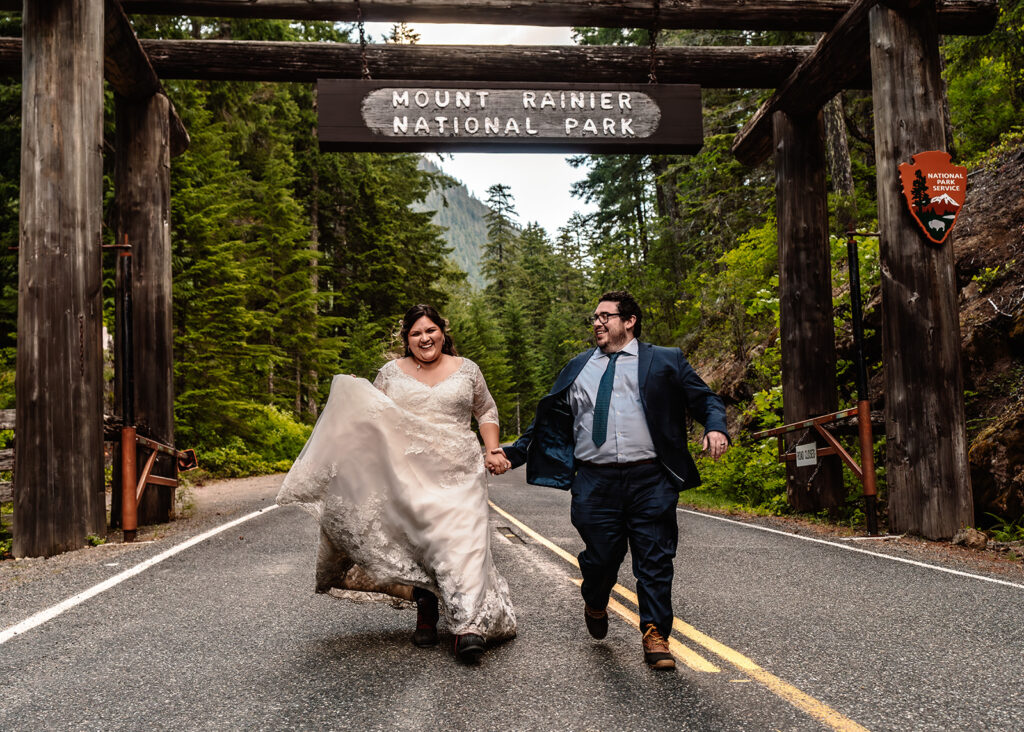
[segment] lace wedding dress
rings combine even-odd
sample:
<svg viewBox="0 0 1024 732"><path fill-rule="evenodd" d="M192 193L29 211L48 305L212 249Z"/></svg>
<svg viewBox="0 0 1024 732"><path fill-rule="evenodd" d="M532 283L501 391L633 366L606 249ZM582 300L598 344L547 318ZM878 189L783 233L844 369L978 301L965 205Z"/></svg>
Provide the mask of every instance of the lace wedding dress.
<svg viewBox="0 0 1024 732"><path fill-rule="evenodd" d="M473 415L480 423L497 422L497 409L476 363L464 358L454 373L431 388L403 372L394 360L381 368L374 385L350 375L334 376L329 399L312 434L285 479L276 501L282 505L296 503L311 511L320 521L320 538L315 589L352 598L412 597L412 585L436 593L453 634L476 633L491 641L515 636L516 623L507 584L492 564L489 540L486 472L481 447L469 424Z"/></svg>

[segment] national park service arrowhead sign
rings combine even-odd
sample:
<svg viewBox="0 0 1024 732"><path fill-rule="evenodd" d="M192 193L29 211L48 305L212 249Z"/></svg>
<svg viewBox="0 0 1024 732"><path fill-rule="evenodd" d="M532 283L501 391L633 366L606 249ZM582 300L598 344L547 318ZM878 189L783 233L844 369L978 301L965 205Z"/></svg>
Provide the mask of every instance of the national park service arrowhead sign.
<svg viewBox="0 0 1024 732"><path fill-rule="evenodd" d="M951 154L941 151L928 151L912 155L912 163L903 163L898 166L904 195L911 213L929 240L937 245L943 243L952 229L965 201L968 168L951 164Z"/></svg>

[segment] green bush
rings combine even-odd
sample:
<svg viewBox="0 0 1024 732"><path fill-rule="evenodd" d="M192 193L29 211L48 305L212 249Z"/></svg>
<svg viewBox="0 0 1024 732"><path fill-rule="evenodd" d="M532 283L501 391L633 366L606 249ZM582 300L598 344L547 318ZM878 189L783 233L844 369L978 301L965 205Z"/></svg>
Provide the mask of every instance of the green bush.
<svg viewBox="0 0 1024 732"><path fill-rule="evenodd" d="M734 443L721 459L717 462L701 454L699 444L691 443L691 451L694 455L703 484L695 490L725 497L737 503L778 515L789 512L787 500L785 467L778 461L778 453L774 440L767 440L753 445Z"/></svg>
<svg viewBox="0 0 1024 732"><path fill-rule="evenodd" d="M200 467L212 477L223 478L241 477L287 471L310 435L312 427L299 422L291 415L275 406L248 403L234 405L234 419L224 426L221 433L203 435L193 444L182 443L182 447L195 447ZM226 441L222 435L232 435Z"/></svg>
<svg viewBox="0 0 1024 732"><path fill-rule="evenodd" d="M198 457L200 468L212 477L219 478L234 478L288 471L292 463L292 459L270 460L259 454L247 450L241 440L234 440L230 446L223 446L201 451Z"/></svg>

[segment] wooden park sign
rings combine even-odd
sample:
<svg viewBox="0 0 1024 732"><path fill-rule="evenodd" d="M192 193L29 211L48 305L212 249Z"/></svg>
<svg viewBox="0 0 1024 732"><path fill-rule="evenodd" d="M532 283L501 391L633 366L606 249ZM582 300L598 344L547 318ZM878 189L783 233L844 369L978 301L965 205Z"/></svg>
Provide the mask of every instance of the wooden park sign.
<svg viewBox="0 0 1024 732"><path fill-rule="evenodd" d="M319 145L324 151L390 151L423 152L443 150L491 152L694 153L702 147L702 119L699 85L666 84L639 85L405 81L320 79L318 85Z"/></svg>

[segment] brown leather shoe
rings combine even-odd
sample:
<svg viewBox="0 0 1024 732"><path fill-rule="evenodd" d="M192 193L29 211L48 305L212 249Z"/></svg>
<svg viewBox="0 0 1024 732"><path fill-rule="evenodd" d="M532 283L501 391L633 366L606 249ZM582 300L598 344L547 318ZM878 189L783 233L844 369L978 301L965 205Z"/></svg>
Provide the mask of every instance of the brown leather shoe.
<svg viewBox="0 0 1024 732"><path fill-rule="evenodd" d="M594 610L585 604L584 612L585 624L591 636L596 639L603 639L607 634L609 623L607 610Z"/></svg>
<svg viewBox="0 0 1024 732"><path fill-rule="evenodd" d="M660 633L654 624L649 623L645 627L643 634L642 643L644 651L645 662L653 669L660 670L675 670L675 661L670 651L668 642Z"/></svg>

